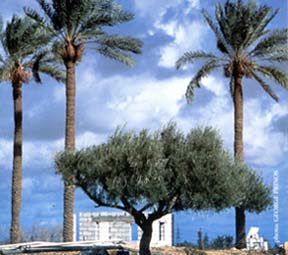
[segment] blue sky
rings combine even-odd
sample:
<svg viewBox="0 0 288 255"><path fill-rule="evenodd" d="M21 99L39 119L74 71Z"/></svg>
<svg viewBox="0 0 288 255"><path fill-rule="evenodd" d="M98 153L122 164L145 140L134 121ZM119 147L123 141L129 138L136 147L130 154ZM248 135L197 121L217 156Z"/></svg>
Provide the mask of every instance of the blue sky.
<svg viewBox="0 0 288 255"><path fill-rule="evenodd" d="M203 7L213 15L215 0L183 0L121 0L124 7L135 14L135 20L112 30L122 34L132 35L144 41L143 55L135 57L137 63L134 68L129 68L98 55L88 48L81 64L77 68L77 148L103 143L118 125L137 130L144 128L155 130L171 120L177 121L178 127L186 131L198 125L211 125L217 128L223 137L226 148L232 152L233 136L233 109L228 87L228 80L222 77L221 71L215 73L203 80L201 89L197 91L194 102L188 106L184 96L187 85L199 66L197 64L188 66L184 70L176 71L174 66L176 59L187 50L206 50L215 51L214 36L199 13ZM23 87L24 133L22 226L27 227L34 223L46 225L56 225L62 223L62 179L54 173L53 156L64 147L65 92L64 86L45 77L43 85L29 84ZM288 207L287 161L288 143L288 110L287 105L288 93L278 86L272 85L280 98L280 102L276 103L266 95L254 81L244 79L245 110L244 137L246 161L263 175L266 181L271 184L274 170L279 170L280 178L281 228L281 240L288 239L288 234L283 231L288 229L288 220L283 209ZM1 230L9 228L10 220L10 197L12 160L13 118L12 95L11 84L1 83L0 88L0 221ZM234 233L233 209L219 215L182 213L175 221L179 224L182 240L194 240L200 227L212 235ZM38 8L34 0L1 0L0 8L4 21L9 20L13 13L23 15L22 6ZM272 239L273 233L272 210L258 216L248 216L248 226L258 224L267 238ZM270 24L270 29L287 27L287 1L259 0L258 1L282 10ZM94 205L78 189L75 204L75 212L94 210Z"/></svg>

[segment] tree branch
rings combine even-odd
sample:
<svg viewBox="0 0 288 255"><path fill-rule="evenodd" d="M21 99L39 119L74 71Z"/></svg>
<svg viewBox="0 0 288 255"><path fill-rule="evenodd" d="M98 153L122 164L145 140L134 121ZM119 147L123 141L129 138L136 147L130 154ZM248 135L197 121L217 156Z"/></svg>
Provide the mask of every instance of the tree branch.
<svg viewBox="0 0 288 255"><path fill-rule="evenodd" d="M100 206L108 207L113 208L114 208L122 210L127 211L125 207L115 204L112 204L106 203L96 196L94 196L88 192L86 188L82 187L85 186L80 184L79 186L81 187L84 192L91 200L96 202L100 208Z"/></svg>

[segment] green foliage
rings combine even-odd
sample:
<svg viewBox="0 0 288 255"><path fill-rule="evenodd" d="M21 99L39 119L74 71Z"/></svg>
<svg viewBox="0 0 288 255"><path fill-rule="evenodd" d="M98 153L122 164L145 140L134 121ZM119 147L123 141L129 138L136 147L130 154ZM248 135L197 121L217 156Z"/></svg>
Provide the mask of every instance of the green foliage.
<svg viewBox="0 0 288 255"><path fill-rule="evenodd" d="M23 18L18 17L15 14L12 18L11 22L8 22L5 30L3 36L3 43L6 47L4 48L7 49L7 53L12 56L18 57L29 55L34 53L38 49L49 42L51 36L45 30L39 29L36 23L27 17Z"/></svg>
<svg viewBox="0 0 288 255"><path fill-rule="evenodd" d="M29 229L25 229L21 234L21 242L33 242L37 241L56 242L61 242L62 240L62 226L53 226L55 227L47 226L49 227L42 226L36 223L32 225Z"/></svg>
<svg viewBox="0 0 288 255"><path fill-rule="evenodd" d="M209 240L207 233L205 233L205 235L200 229L197 233L198 237L197 241L197 245L194 245L193 243L185 241L176 245L178 247L184 247L197 249L202 250L208 250L231 249L233 246L233 236L229 235L220 235L210 241ZM204 234L204 238L203 235L203 233Z"/></svg>
<svg viewBox="0 0 288 255"><path fill-rule="evenodd" d="M262 177L242 163L237 162L232 170L235 173L232 173L235 177L234 181L235 189L234 207L239 207L254 213L259 213L269 208L272 204L271 187L264 184Z"/></svg>
<svg viewBox="0 0 288 255"><path fill-rule="evenodd" d="M182 242L178 243L177 242L176 247L189 247L187 248L191 247L191 248L196 246L194 245L193 244L193 243L186 241Z"/></svg>
<svg viewBox="0 0 288 255"><path fill-rule="evenodd" d="M285 255L286 253L285 254L285 249L282 247L275 245L274 247L269 249L269 254L278 255Z"/></svg>
<svg viewBox="0 0 288 255"><path fill-rule="evenodd" d="M54 57L49 52L47 45L49 43L51 36L48 31L39 27L34 21L27 17L22 18L14 15L11 21L7 23L5 30L1 32L1 45L5 54L0 57L0 81L11 81L13 72L21 72L17 75L22 75L22 82L29 82L33 77L36 82L41 82L39 74L40 72L48 75L54 78L58 81L62 81L65 79L65 75L61 69L57 64ZM34 76L29 76L31 72Z"/></svg>
<svg viewBox="0 0 288 255"><path fill-rule="evenodd" d="M209 249L231 249L233 246L233 237L229 235L222 235L218 236L213 240L212 241L209 245Z"/></svg>
<svg viewBox="0 0 288 255"><path fill-rule="evenodd" d="M254 78L260 85L274 100L278 100L277 96L270 86L266 83L266 78L270 79L277 83L287 90L288 86L288 78L287 73L270 64L287 62L288 58L288 50L287 46L288 36L288 29L282 29L274 30L268 35L269 31L267 27L270 21L274 18L278 11L273 11L271 7L264 5L257 6L254 0L247 1L247 5L240 0L231 1L227 0L223 6L218 3L215 8L215 22L205 9L202 12L203 16L215 35L218 49L221 54L217 56L201 51L192 52L188 50L176 63L177 70L182 66L188 63L192 63L196 60L206 60L204 64L192 79L187 88L186 95L188 102L192 101L195 88L200 87L200 81L214 70L220 67L223 68L225 77L230 78L230 91L233 98L234 92L234 78L238 75L243 75L247 78ZM265 77L265 79L261 78L261 75Z"/></svg>
<svg viewBox="0 0 288 255"><path fill-rule="evenodd" d="M133 209L143 212L149 209L156 218L171 212L187 209L198 210L213 210L218 211L231 206L240 206L250 211L261 212L271 203L270 190L262 182L261 178L242 164L234 165L230 159L229 155L224 151L222 141L217 132L211 128L197 128L192 130L186 135L181 133L173 123L151 135L146 129L137 134L133 132L125 132L119 129L111 136L107 142L98 146L94 146L72 153L59 153L55 160L57 170L64 176L75 175L75 185L81 187L90 198L100 206L106 206L121 209L129 212Z"/></svg>
<svg viewBox="0 0 288 255"><path fill-rule="evenodd" d="M74 0L65 1L59 0L54 0L50 2L43 0L36 0L44 13L47 19L42 18L37 12L29 8L24 8L25 14L33 19L41 26L46 28L53 33L57 45L55 53L58 53L60 59L66 59L63 55L63 49L71 43L76 49L80 46L87 45L101 54L105 56L121 62L130 66L135 64L129 53L140 54L141 52L142 42L129 36L109 35L104 31L104 28L118 25L129 21L133 19L134 15L122 9L121 5L117 4L112 0L84 0L86 1ZM80 61L79 55L74 61Z"/></svg>
<svg viewBox="0 0 288 255"><path fill-rule="evenodd" d="M142 212L149 209L162 215L171 212L191 208L195 210L206 210L211 209L220 210L230 205L231 188L229 184L230 160L227 154L223 149L222 142L216 131L210 128L198 128L193 130L186 136L176 129L173 123L151 135L145 129L138 134L117 130L107 143L89 148L73 153L60 153L56 158L56 166L59 172L65 176L75 175L76 185L82 188L86 194L100 206L108 206L130 211L126 208L138 208Z"/></svg>

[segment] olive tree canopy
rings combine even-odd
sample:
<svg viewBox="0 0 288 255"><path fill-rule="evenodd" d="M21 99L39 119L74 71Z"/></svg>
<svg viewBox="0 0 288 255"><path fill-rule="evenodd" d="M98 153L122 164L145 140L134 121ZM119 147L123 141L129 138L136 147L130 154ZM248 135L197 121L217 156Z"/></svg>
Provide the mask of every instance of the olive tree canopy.
<svg viewBox="0 0 288 255"><path fill-rule="evenodd" d="M197 210L211 210L218 211L230 207L239 202L236 198L238 186L235 186L236 171L241 168L239 164L233 172L234 163L223 148L222 141L216 131L211 128L194 128L186 135L177 130L175 124L170 124L153 134L144 129L138 134L131 132L125 132L119 129L110 137L106 143L97 146L93 146L76 152L62 153L58 154L55 161L57 169L63 176L75 175L75 184L79 187L99 206L112 207L128 212L134 217L135 221L142 230L143 234L140 243L140 255L150 254L149 246L152 234L152 223L166 214L187 209Z"/></svg>

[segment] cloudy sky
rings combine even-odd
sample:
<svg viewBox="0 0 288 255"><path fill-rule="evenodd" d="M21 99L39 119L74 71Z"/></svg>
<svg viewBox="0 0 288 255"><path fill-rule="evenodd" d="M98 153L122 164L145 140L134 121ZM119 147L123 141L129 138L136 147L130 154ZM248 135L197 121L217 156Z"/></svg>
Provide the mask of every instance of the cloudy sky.
<svg viewBox="0 0 288 255"><path fill-rule="evenodd" d="M139 130L143 128L155 130L173 119L184 132L198 125L211 125L217 128L223 137L226 148L232 152L233 134L233 109L228 87L228 80L222 77L222 71L214 73L204 80L202 88L197 91L193 103L188 105L184 96L187 85L198 67L197 63L179 71L175 71L175 62L186 50L204 50L215 51L214 36L199 12L203 8L213 15L215 0L121 0L124 8L136 14L134 21L120 26L114 31L139 38L144 42L143 54L135 58L137 65L132 69L98 55L88 49L82 62L77 68L77 132L76 143L78 148L104 142L117 126L125 126L130 129ZM23 87L24 133L22 226L26 227L34 223L54 225L61 224L62 218L62 179L54 173L53 156L64 147L65 92L63 85L45 77L43 85L29 84ZM273 171L278 170L280 177L281 204L287 208L288 185L286 180L288 167L287 157L288 147L288 110L287 106L288 92L276 85L272 84L280 99L280 103L274 103L254 81L244 79L245 110L244 137L246 161L263 175L266 181L271 184L273 179ZM12 92L10 83L0 83L0 221L1 229L9 229L10 217L10 198L12 159L13 119ZM209 227L211 223L226 224L228 233L233 234L233 222L227 222L227 218L234 218L231 210L218 215L195 215L184 213L185 217L179 217L178 222L182 240L194 240L198 227L216 234L227 234L220 229L215 233ZM22 6L38 8L34 0L1 0L0 8L4 21L9 20L13 13L23 15ZM271 22L270 29L287 27L287 0L257 0L281 10L277 17ZM263 227L263 232L270 241L273 237L273 215L271 210L256 217L252 215L248 217L248 225L257 224ZM94 210L93 203L77 190L75 212ZM191 223L191 227L181 227L184 218ZM283 216L281 226L288 226L287 218ZM280 232L282 241L286 238L283 228Z"/></svg>

